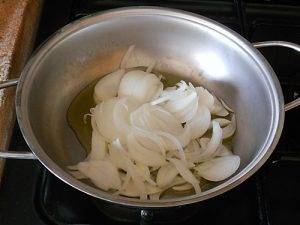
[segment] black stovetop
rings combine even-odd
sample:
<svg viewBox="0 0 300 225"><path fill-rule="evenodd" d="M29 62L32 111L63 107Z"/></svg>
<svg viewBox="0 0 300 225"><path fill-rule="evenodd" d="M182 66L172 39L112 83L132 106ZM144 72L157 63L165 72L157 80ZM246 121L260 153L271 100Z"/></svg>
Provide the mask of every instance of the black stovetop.
<svg viewBox="0 0 300 225"><path fill-rule="evenodd" d="M278 145L271 157L260 170L243 184L224 194L196 205L193 210L193 215L183 223L188 224L202 224L206 225L223 224L237 225L242 224L278 225L284 224L293 225L300 224L300 138L298 129L300 110L299 108L286 113L285 125L282 136ZM72 0L47 0L45 4L37 36L36 45L38 45L57 29L78 18L95 12L113 8L138 5L154 5L182 9L203 15L218 21L238 32L251 42L270 40L282 40L300 43L300 3L296 0L243 0L210 1L192 0L168 0L164 1L148 0ZM16 160L7 160L2 186L0 190L0 225L24 225L31 224L40 225L107 224L139 224L141 219L137 216L135 222L117 221L99 211L99 204L92 198L70 187L59 180L44 169L38 161ZM262 52L271 64L277 75L282 86L286 103L294 99L300 94L300 70L299 55L291 50L278 48L269 48ZM13 135L10 150L19 151L29 150L16 124Z"/></svg>

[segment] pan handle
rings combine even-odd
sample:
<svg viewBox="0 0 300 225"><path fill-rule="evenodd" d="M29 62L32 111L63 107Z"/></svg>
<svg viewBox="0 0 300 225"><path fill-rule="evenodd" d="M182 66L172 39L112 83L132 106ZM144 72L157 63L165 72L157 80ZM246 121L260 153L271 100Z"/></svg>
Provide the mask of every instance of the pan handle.
<svg viewBox="0 0 300 225"><path fill-rule="evenodd" d="M0 158L4 158L19 159L36 159L36 156L31 152L24 152L6 151L1 151L0 149ZM16 78L16 79L7 80L7 81L0 82L0 89L2 89L13 86L17 85L19 79Z"/></svg>
<svg viewBox="0 0 300 225"><path fill-rule="evenodd" d="M263 42L259 42L253 43L253 45L255 48L272 47L284 47L292 49L300 53L300 45L294 43L282 41L267 41ZM286 104L285 103L284 110L286 111L290 110L298 106L300 106L300 98L298 98L293 101Z"/></svg>
<svg viewBox="0 0 300 225"><path fill-rule="evenodd" d="M0 158L4 158L17 159L37 159L37 157L31 152L24 151L20 152L12 151L0 151Z"/></svg>
<svg viewBox="0 0 300 225"><path fill-rule="evenodd" d="M17 85L19 80L18 78L14 79L11 79L6 81L2 81L0 84L0 89L4 89L4 88Z"/></svg>

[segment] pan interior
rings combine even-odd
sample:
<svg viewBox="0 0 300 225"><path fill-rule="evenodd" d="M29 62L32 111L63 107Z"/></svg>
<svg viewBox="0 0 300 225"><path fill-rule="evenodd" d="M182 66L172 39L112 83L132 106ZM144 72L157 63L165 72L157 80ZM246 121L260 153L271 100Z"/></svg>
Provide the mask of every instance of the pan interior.
<svg viewBox="0 0 300 225"><path fill-rule="evenodd" d="M85 87L93 81L118 68L121 58L130 45L136 45L133 56L129 61L128 66L143 66L148 65L154 60L158 63L156 70L163 74L166 73L181 76L184 80L203 85L217 96L222 98L235 111L237 120L237 131L235 135L233 151L241 157L241 165L235 176L241 176L247 165L254 163L257 157L262 157L266 150L266 141L273 130L276 119L276 94L270 77L266 76L266 70L245 50L247 46L242 46L233 38L227 38L228 34L224 30L220 32L213 28L207 23L201 24L171 16L130 14L126 16L113 17L108 20L101 20L101 16L89 18L84 21L66 29L66 34L57 35L52 39L39 52L34 63L26 73L21 93L21 117L28 119L28 127L32 132L38 145L33 151L39 156L42 150L57 166L66 171L66 166L75 164L83 160L86 154L67 122L67 110L74 97ZM94 191L99 198L105 193L100 190Z"/></svg>

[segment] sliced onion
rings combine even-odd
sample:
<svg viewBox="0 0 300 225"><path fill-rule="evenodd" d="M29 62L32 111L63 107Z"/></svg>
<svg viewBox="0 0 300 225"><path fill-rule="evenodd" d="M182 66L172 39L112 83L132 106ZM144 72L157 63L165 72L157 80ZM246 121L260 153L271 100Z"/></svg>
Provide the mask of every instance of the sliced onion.
<svg viewBox="0 0 300 225"><path fill-rule="evenodd" d="M149 108L149 112L156 120L157 126L159 127L159 131L167 132L172 134L175 135L179 134L183 132L183 129L179 121L170 113L161 107L159 106L152 106L150 107Z"/></svg>
<svg viewBox="0 0 300 225"><path fill-rule="evenodd" d="M218 118L211 120L217 122L221 125L219 126L223 127L228 125L232 122L230 120L223 118ZM212 124L211 122L209 128L211 129L212 128Z"/></svg>
<svg viewBox="0 0 300 225"><path fill-rule="evenodd" d="M155 186L156 184L152 179L150 173L149 167L148 167L143 164L137 163L135 169L136 167L137 172L143 177L144 181L146 181L150 184Z"/></svg>
<svg viewBox="0 0 300 225"><path fill-rule="evenodd" d="M86 179L87 177L80 172L78 171L69 171L70 174L77 179L80 179L78 180L82 179Z"/></svg>
<svg viewBox="0 0 300 225"><path fill-rule="evenodd" d="M94 161L104 159L104 158L106 154L107 148L105 140L102 136L98 131L99 130L94 129L92 132L91 149L91 151L87 157L86 161Z"/></svg>
<svg viewBox="0 0 300 225"><path fill-rule="evenodd" d="M197 111L198 102L197 101L197 96L196 92L191 92L189 93L185 93L180 97L173 100L168 101L164 106L167 110L173 114L181 123L186 123L184 122L188 121L193 118L193 117Z"/></svg>
<svg viewBox="0 0 300 225"><path fill-rule="evenodd" d="M152 131L160 131L169 133L174 135L178 135L182 133L183 129L180 123L174 116L164 109L158 106L152 106L149 104L144 104L133 112L130 117L130 121L132 125L136 126L145 130Z"/></svg>
<svg viewBox="0 0 300 225"><path fill-rule="evenodd" d="M212 136L208 143L207 142L206 149L204 145L203 148L205 148L203 153L199 156L199 159L202 161L208 160L209 158L213 157L218 148L222 141L222 130L220 126L217 122L213 121L213 131ZM200 140L201 142L201 139Z"/></svg>
<svg viewBox="0 0 300 225"><path fill-rule="evenodd" d="M146 71L147 73L151 73L154 68L156 64L156 63L155 59L147 68Z"/></svg>
<svg viewBox="0 0 300 225"><path fill-rule="evenodd" d="M189 183L185 183L187 184L184 184L172 187L173 190L178 191L186 191L191 189L194 187Z"/></svg>
<svg viewBox="0 0 300 225"><path fill-rule="evenodd" d="M202 87L196 87L196 93L197 91L199 105L203 105L207 107L208 109L212 109L212 108L214 104L214 98L212 94L210 94L210 92L204 88Z"/></svg>
<svg viewBox="0 0 300 225"><path fill-rule="evenodd" d="M196 140L192 140L186 148L185 151L186 158L189 163L195 163L200 162L203 156L202 156L204 152L204 148L201 148Z"/></svg>
<svg viewBox="0 0 300 225"><path fill-rule="evenodd" d="M188 182L193 185L194 188L196 193L200 193L201 192L201 188L200 187L199 182L195 176L193 174L180 160L173 158L169 158L168 160L174 165L182 177Z"/></svg>
<svg viewBox="0 0 300 225"><path fill-rule="evenodd" d="M97 104L98 104L102 101L107 100L113 97L116 97L118 92L120 82L122 78L125 73L125 70L123 69L119 69L103 77L99 80L95 86L94 91L94 99Z"/></svg>
<svg viewBox="0 0 300 225"><path fill-rule="evenodd" d="M198 141L200 145L200 146L202 149L206 149L207 147L208 142L209 144L210 139L208 138L200 138Z"/></svg>
<svg viewBox="0 0 300 225"><path fill-rule="evenodd" d="M177 88L174 90L170 88L162 92L160 98L150 103L153 105L164 103L162 106L168 110L171 113L182 123L184 123L188 121L194 116L197 111L198 104L198 100L197 93L195 89L192 85L188 85L183 81L182 81L177 84Z"/></svg>
<svg viewBox="0 0 300 225"><path fill-rule="evenodd" d="M81 173L87 177L98 187L106 191L112 189L119 190L121 187L121 181L117 169L112 163L108 161L98 160L99 161L80 162L78 165L78 169Z"/></svg>
<svg viewBox="0 0 300 225"><path fill-rule="evenodd" d="M221 144L217 150L216 156L219 157L231 155L233 155L233 154L227 147L222 144Z"/></svg>
<svg viewBox="0 0 300 225"><path fill-rule="evenodd" d="M132 180L135 186L138 191L139 195L140 198L144 200L147 199L146 187L144 181L143 181L144 179L142 174L138 172L134 163L130 160L129 155L122 145L121 144L119 140L117 140L114 142L116 147L122 155L126 163L126 170L128 175ZM123 186L125 189L124 185Z"/></svg>
<svg viewBox="0 0 300 225"><path fill-rule="evenodd" d="M122 195L130 197L138 197L140 196L140 192L136 184L135 185L133 181L130 181L128 186L125 190L121 190L120 193ZM145 192L146 196L148 195L157 194L155 193L160 193L162 190L157 187L146 183L145 185L144 183L145 188ZM147 199L145 196L145 200Z"/></svg>
<svg viewBox="0 0 300 225"><path fill-rule="evenodd" d="M177 138L170 134L165 132L158 132L156 133L164 138L164 140L165 148L171 150L178 150L179 156L179 157L182 161L186 163L187 162L186 159L185 154L183 148Z"/></svg>
<svg viewBox="0 0 300 225"><path fill-rule="evenodd" d="M99 104L95 107L93 112L93 116L95 119L98 129L100 133L104 138L110 142L116 139L118 135L117 132L115 125L114 127L113 118L113 112L112 114L115 104L117 103L117 99L116 98L112 98Z"/></svg>
<svg viewBox="0 0 300 225"><path fill-rule="evenodd" d="M135 48L135 47L134 45L130 45L128 49L124 55L120 64L120 68L123 69L125 69L127 64L128 60Z"/></svg>
<svg viewBox="0 0 300 225"><path fill-rule="evenodd" d="M240 157L235 155L229 155L231 156L218 157L205 162L204 162L195 168L195 169L199 174L202 177L208 180L213 181L221 181L229 177L235 173L239 166L240 162Z"/></svg>
<svg viewBox="0 0 300 225"><path fill-rule="evenodd" d="M162 155L158 153L147 149L140 144L138 142L134 135L130 134L127 138L127 142L129 153L132 159L138 162L147 166L161 166L165 164L166 162L163 156Z"/></svg>
<svg viewBox="0 0 300 225"><path fill-rule="evenodd" d="M160 196L161 193L159 192L160 193L151 194L149 195L149 199L155 201L159 200Z"/></svg>
<svg viewBox="0 0 300 225"><path fill-rule="evenodd" d="M129 96L133 97L137 99L141 102L145 103L154 99L158 97L162 91L163 89L163 85L159 78L156 75L139 70L134 70L128 72L124 75L122 79L119 87L118 96L122 97Z"/></svg>
<svg viewBox="0 0 300 225"><path fill-rule="evenodd" d="M228 115L229 113L223 106L221 102L215 97L214 98L214 104L211 110L211 113L214 115L221 116L223 117Z"/></svg>
<svg viewBox="0 0 300 225"><path fill-rule="evenodd" d="M108 145L109 153L109 158L112 163L119 169L126 171L128 170L127 165L126 159L124 157L121 151L121 149L120 151L118 145L115 140L110 145Z"/></svg>
<svg viewBox="0 0 300 225"><path fill-rule="evenodd" d="M234 112L221 98L220 101L226 110L232 113Z"/></svg>
<svg viewBox="0 0 300 225"><path fill-rule="evenodd" d="M211 115L207 107L205 106L200 105L199 104L198 109L196 114L191 121L187 122L185 129L190 129L191 139L194 139L202 136L208 129L210 124L211 116Z"/></svg>
<svg viewBox="0 0 300 225"><path fill-rule="evenodd" d="M225 127L223 129L223 139L229 138L230 137L235 133L236 127L236 122L234 114L233 115L231 121L231 123Z"/></svg>
<svg viewBox="0 0 300 225"><path fill-rule="evenodd" d="M139 105L140 103L133 98L127 97L126 98L120 99L117 101L115 105L112 114L113 112L113 119L114 125L118 133L118 136L122 144L126 143L126 140L127 134L131 132L130 119L130 113L136 109Z"/></svg>
<svg viewBox="0 0 300 225"><path fill-rule="evenodd" d="M158 187L163 188L169 186L173 181L178 174L179 173L177 169L173 166L175 165L169 163L169 164L166 165L161 167L158 171L156 179L156 184L157 182Z"/></svg>
<svg viewBox="0 0 300 225"><path fill-rule="evenodd" d="M140 144L144 147L152 151L155 151L161 153L164 157L166 154L166 152L162 138L154 133L149 131L144 130L134 126L132 126L132 131L134 135L137 139Z"/></svg>

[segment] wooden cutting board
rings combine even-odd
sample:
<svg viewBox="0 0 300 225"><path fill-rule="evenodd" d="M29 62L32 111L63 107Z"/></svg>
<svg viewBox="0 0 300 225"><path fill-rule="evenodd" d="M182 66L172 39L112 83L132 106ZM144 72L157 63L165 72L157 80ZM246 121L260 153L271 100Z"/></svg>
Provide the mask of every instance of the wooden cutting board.
<svg viewBox="0 0 300 225"><path fill-rule="evenodd" d="M10 79L19 77L20 74L31 52L35 38L35 35L38 25L40 14L42 7L42 0L0 0L0 82ZM0 90L0 150L7 150L10 140L15 121L14 97L15 93L15 87L11 87L4 90ZM6 160L0 159L0 185L5 161Z"/></svg>

